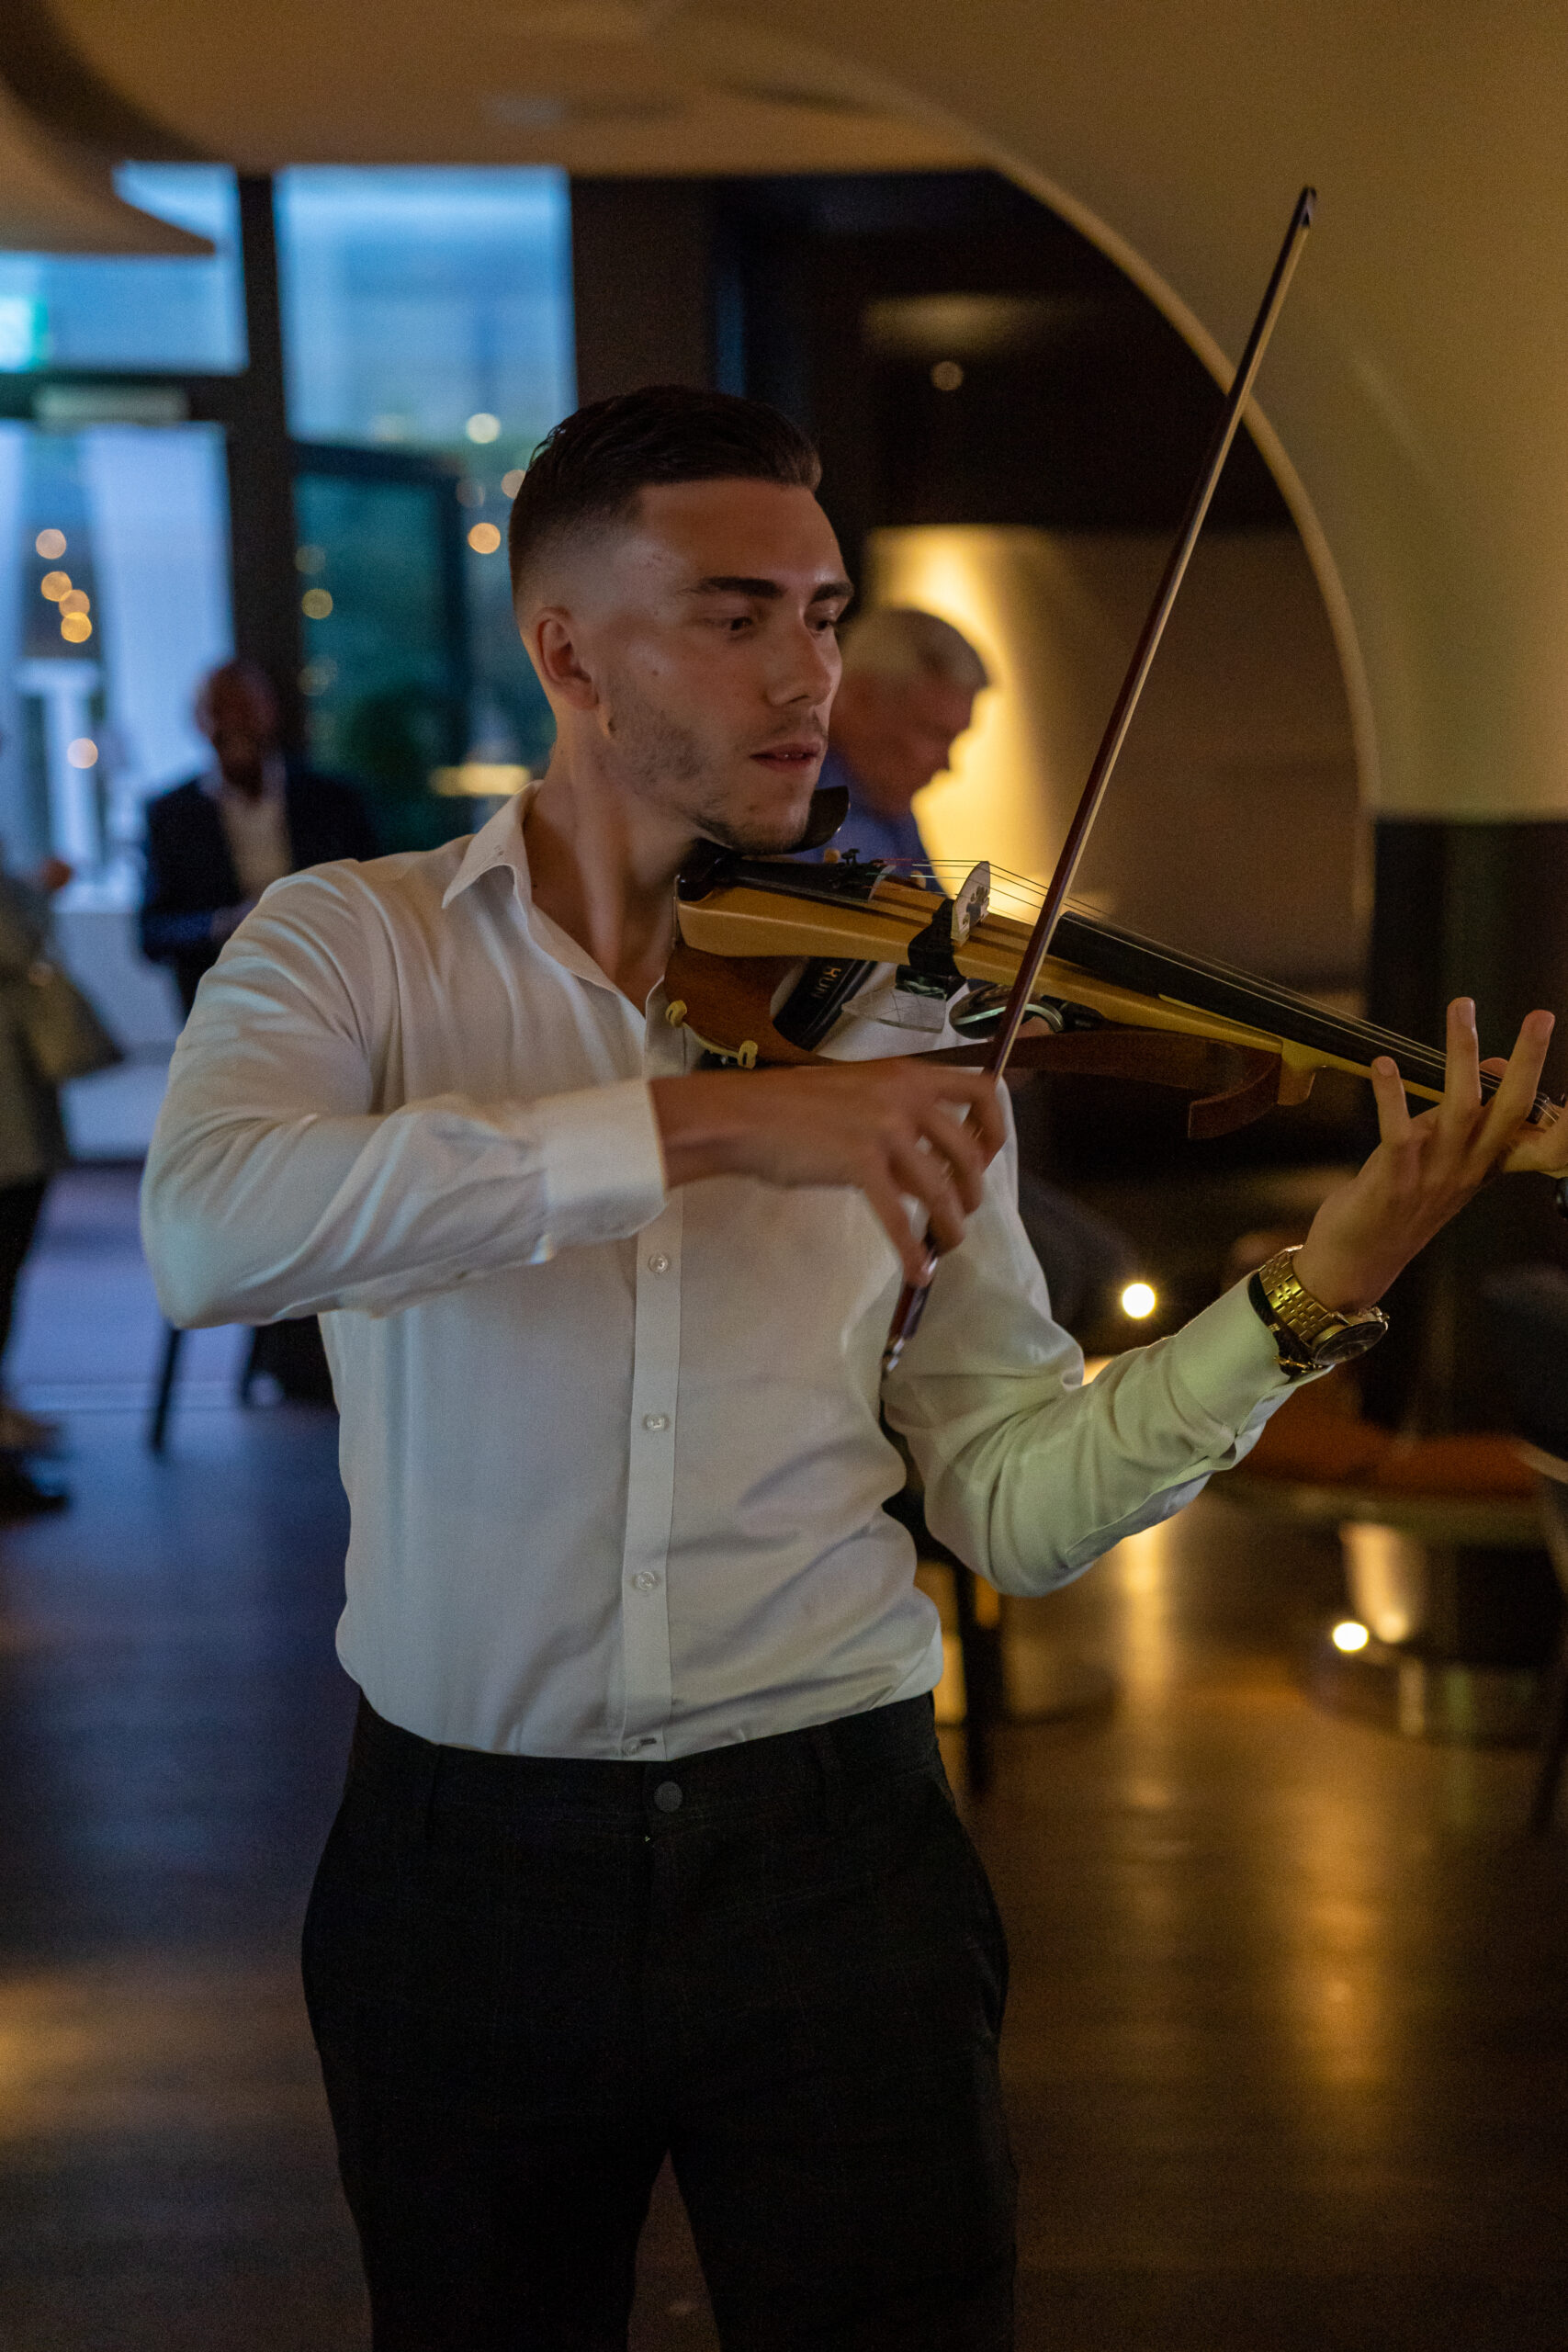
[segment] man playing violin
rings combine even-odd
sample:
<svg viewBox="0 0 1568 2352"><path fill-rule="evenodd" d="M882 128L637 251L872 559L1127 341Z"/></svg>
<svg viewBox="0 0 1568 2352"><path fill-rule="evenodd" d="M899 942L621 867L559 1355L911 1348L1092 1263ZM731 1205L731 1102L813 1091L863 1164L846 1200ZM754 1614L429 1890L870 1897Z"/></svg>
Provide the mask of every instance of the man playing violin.
<svg viewBox="0 0 1568 2352"><path fill-rule="evenodd" d="M1279 1295L1229 1292L1177 1334L1119 1359L1087 1390L1017 1220L1009 1117L986 1079L907 1057L907 1035L852 1003L818 1069L713 1071L665 1012L675 874L697 842L784 853L804 834L840 669L835 629L851 594L807 442L773 411L716 395L665 389L584 409L543 445L513 505L512 550L519 627L558 723L548 773L469 841L276 882L202 982L148 1162L144 1228L164 1311L183 1325L321 1315L336 1387L353 1524L339 1651L364 1694L348 1782L306 1922L306 1984L382 2352L624 2346L637 2235L660 2161L672 2157L727 2347L1000 2347L1010 2342L1013 2184L996 2065L1007 1959L993 1901L943 1781L931 1723L941 1634L886 1501L903 1480L883 1410L919 1465L934 1532L1003 1590L1043 1593L1243 1457L1294 1377L1354 1341L1394 1274L1496 1168L1568 1169L1568 1136L1526 1125L1552 1020L1532 1013L1487 1104L1471 1005L1450 1008L1444 1100L1413 1120L1392 1062L1374 1070L1382 1144L1314 1219ZM923 1273L927 1227L943 1257L922 1328L885 1384L879 1356L900 1280Z"/></svg>

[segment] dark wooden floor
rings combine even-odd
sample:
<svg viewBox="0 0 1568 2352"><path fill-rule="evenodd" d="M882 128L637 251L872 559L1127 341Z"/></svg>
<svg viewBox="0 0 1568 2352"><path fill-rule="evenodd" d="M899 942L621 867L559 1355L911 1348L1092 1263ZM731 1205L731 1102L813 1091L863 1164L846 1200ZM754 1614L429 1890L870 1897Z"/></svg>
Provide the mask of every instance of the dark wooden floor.
<svg viewBox="0 0 1568 2352"><path fill-rule="evenodd" d="M1015 1958L1007 2066L1024 2188L1021 2344L1062 2352L1560 2352L1568 2336L1568 1838L1531 1850L1519 1837L1529 1759L1414 1747L1311 1712L1291 1674L1294 1631L1336 1597L1333 1554L1270 1532L1213 1497L1168 1531L1128 1544L1069 1594L1012 1612L1021 1667L1041 1640L1111 1663L1120 1696L1099 1716L1004 1733L998 1788L973 1817L1007 1916ZM123 1178L77 1176L60 1190L16 1365L32 1397L72 1408L73 1510L0 1535L0 2347L30 2352L355 2352L367 2335L294 1970L298 1921L341 1769L351 1698L331 1656L344 1526L329 1419L287 1408L240 1414L226 1402L234 1339L201 1340L164 1464L142 1453L139 1406L158 1339ZM638 2352L714 2344L677 2200L662 2191L645 2247Z"/></svg>

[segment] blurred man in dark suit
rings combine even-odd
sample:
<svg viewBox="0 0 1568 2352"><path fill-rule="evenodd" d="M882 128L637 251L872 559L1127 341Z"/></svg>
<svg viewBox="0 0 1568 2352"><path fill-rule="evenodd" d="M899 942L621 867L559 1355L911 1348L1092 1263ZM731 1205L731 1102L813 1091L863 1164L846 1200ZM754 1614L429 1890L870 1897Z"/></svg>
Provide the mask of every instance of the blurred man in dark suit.
<svg viewBox="0 0 1568 2352"><path fill-rule="evenodd" d="M196 720L214 749L210 769L149 802L141 942L144 956L170 967L187 1016L202 976L216 962L222 946L271 883L305 867L344 858L364 860L378 854L372 823L358 791L346 782L313 772L281 753L277 700L266 675L253 663L233 660L210 672L197 695ZM333 1392L314 1317L265 1326L255 1332L241 1388L243 1395L257 1375L267 1375L293 1401L330 1405Z"/></svg>
<svg viewBox="0 0 1568 2352"><path fill-rule="evenodd" d="M359 793L351 786L286 759L279 749L276 697L265 673L249 662L235 661L218 667L205 681L197 702L197 722L214 748L209 770L149 802L147 809L146 878L141 922L141 952L151 960L170 966L187 1014L199 979L216 960L221 946L271 881L308 866L340 858L366 859L377 854L373 828Z"/></svg>

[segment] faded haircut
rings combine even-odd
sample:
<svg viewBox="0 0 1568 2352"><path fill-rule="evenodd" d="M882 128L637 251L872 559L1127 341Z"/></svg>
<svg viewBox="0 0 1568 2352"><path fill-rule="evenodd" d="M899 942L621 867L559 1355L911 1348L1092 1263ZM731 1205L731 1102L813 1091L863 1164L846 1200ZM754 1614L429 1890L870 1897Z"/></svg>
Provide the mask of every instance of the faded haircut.
<svg viewBox="0 0 1568 2352"><path fill-rule="evenodd" d="M657 386L592 403L562 420L536 447L513 503L509 527L509 554L513 598L517 597L547 547L577 534L630 518L642 491L657 485L744 478L815 491L820 479L820 461L810 440L782 413L761 401L681 386Z"/></svg>

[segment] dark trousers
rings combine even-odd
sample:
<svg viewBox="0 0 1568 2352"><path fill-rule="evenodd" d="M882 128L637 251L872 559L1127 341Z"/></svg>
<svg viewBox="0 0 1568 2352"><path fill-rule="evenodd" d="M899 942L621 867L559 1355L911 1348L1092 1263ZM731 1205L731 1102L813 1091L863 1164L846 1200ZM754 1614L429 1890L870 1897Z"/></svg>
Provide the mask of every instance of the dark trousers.
<svg viewBox="0 0 1568 2352"><path fill-rule="evenodd" d="M658 2168L671 2154L728 2352L1001 2352L1011 2343L1014 2185L996 2064L1007 1966L1003 1933L983 1870L955 1812L937 1750L929 1699L662 1765L505 1758L429 1745L361 1709L346 1791L318 1874L305 1928L306 1990L370 2290L377 2352L621 2352L633 2296L635 2249Z"/></svg>
<svg viewBox="0 0 1568 2352"><path fill-rule="evenodd" d="M0 1186L0 1358L4 1353L10 1337L17 1283L22 1267L32 1243L50 1180L41 1177Z"/></svg>

